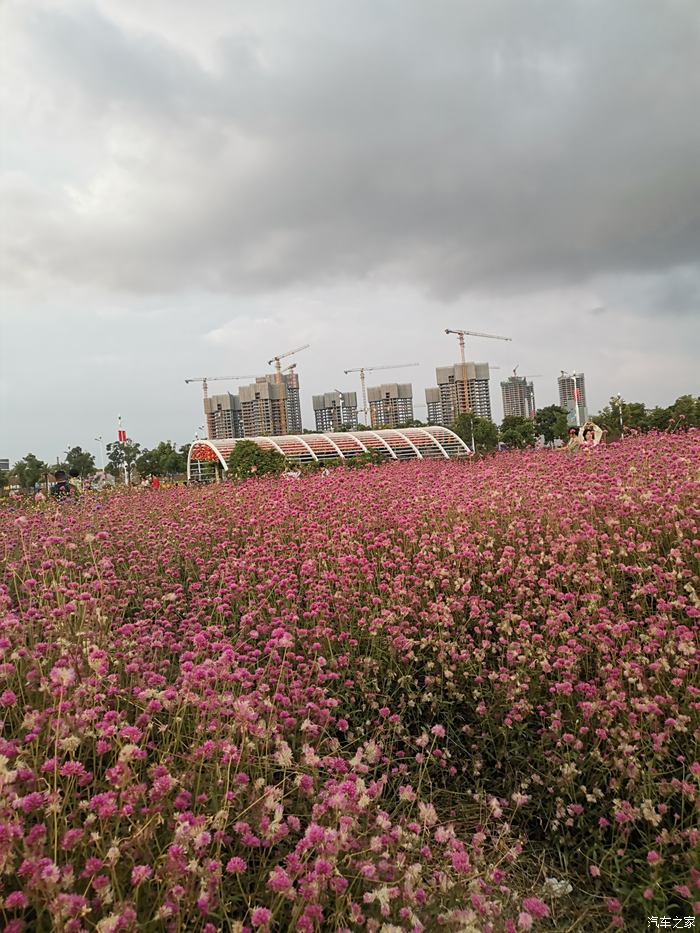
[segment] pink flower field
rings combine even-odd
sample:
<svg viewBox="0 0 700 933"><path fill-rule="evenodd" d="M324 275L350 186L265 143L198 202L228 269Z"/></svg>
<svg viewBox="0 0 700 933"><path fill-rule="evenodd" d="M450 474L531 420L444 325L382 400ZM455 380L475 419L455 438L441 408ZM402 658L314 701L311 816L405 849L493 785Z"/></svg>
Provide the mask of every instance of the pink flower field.
<svg viewBox="0 0 700 933"><path fill-rule="evenodd" d="M489 931L642 929L648 916L689 917L700 913L698 709L700 436L639 437L572 458L550 451L503 454L477 463L407 462L286 482L260 479L237 485L85 496L80 504L0 511L0 553L4 561L0 614L0 923L4 931L355 931Z"/></svg>

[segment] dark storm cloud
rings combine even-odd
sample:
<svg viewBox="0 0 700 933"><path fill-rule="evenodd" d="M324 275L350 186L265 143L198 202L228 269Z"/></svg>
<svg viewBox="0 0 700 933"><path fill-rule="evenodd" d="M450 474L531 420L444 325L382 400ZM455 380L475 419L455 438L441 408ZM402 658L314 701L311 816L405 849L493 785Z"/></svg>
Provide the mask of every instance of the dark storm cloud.
<svg viewBox="0 0 700 933"><path fill-rule="evenodd" d="M68 191L58 183L33 187L15 172L5 184L18 243L10 247L12 266L28 274L39 269L74 281L139 292L178 290L184 286L257 291L375 275L414 284L446 300L471 289L534 289L583 282L607 273L664 273L695 264L700 254L700 19L696 2L485 2L477 3L309 3L298 5L274 29L221 30L214 66L203 66L188 48L147 30L127 29L89 7L72 7L19 18L35 83L51 87L45 112L67 110L86 137L97 136L103 149L99 163L84 166L81 182ZM663 308L674 310L672 298L677 285L668 282Z"/></svg>

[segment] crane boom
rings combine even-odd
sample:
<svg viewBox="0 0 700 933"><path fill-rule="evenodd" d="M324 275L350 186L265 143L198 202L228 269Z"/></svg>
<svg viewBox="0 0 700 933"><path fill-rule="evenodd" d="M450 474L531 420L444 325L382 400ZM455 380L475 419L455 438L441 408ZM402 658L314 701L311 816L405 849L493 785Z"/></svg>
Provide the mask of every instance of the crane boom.
<svg viewBox="0 0 700 933"><path fill-rule="evenodd" d="M284 380L280 361L284 358L295 354L310 347L310 344L305 344L296 348L275 356L267 362L269 366L274 363L275 369L275 383L278 385L284 385ZM285 395L280 406L280 428L282 436L286 434L288 421L287 416L286 390Z"/></svg>
<svg viewBox="0 0 700 933"><path fill-rule="evenodd" d="M366 372L390 369L413 367L418 366L420 363L409 363L405 364L386 365L369 367L361 367L343 370L345 374L359 372L360 374L363 404L363 417L366 423L368 410L366 386Z"/></svg>
<svg viewBox="0 0 700 933"><path fill-rule="evenodd" d="M306 344L291 350L275 356L268 361L268 366L278 362L282 359L286 357L297 353L301 351L310 347L310 344Z"/></svg>
<svg viewBox="0 0 700 933"><path fill-rule="evenodd" d="M465 349L465 336L473 336L492 339L497 339L512 342L512 338L480 332L476 332L463 329L453 329L445 328L445 334L456 334L458 337L462 365L466 362Z"/></svg>
<svg viewBox="0 0 700 933"><path fill-rule="evenodd" d="M418 366L420 363L409 363L405 364L388 365L369 367L361 367L344 370L345 374L356 372L367 372L379 370L411 367Z"/></svg>

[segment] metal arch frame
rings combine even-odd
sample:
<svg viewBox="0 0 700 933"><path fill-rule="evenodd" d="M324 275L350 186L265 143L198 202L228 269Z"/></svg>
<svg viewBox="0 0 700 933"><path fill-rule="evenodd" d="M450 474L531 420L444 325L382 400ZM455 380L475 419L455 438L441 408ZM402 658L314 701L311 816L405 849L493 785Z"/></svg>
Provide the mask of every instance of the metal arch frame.
<svg viewBox="0 0 700 933"><path fill-rule="evenodd" d="M389 452L393 460L399 460L395 453L393 449L381 435L377 431L370 430L365 433L371 434L378 439Z"/></svg>
<svg viewBox="0 0 700 933"><path fill-rule="evenodd" d="M272 444L273 447L287 460L287 455L285 454L283 449L277 444L271 436L259 436L254 438L249 438L252 440L259 446L261 446L259 442L262 441L266 441Z"/></svg>
<svg viewBox="0 0 700 933"><path fill-rule="evenodd" d="M459 445L471 456L473 456L473 452L465 442L454 432L450 429L444 426L428 426L427 431L430 427L434 427L439 430L444 431L458 442Z"/></svg>
<svg viewBox="0 0 700 933"><path fill-rule="evenodd" d="M437 446L442 453L444 457L449 460L449 456L442 445L440 443L437 438L424 428L420 427L416 427L412 429L420 432L431 439L433 443Z"/></svg>
<svg viewBox="0 0 700 933"><path fill-rule="evenodd" d="M300 441L303 446L305 446L312 456L314 461L319 462L319 459L313 450L303 437L298 435L289 435L299 441Z"/></svg>
<svg viewBox="0 0 700 933"><path fill-rule="evenodd" d="M207 439L199 439L191 444L188 452L187 465L187 480L189 481L191 477L191 468L192 452L195 446L202 445L212 450L216 455L220 463L225 471L228 471L228 466L220 451Z"/></svg>
<svg viewBox="0 0 700 933"><path fill-rule="evenodd" d="M418 449L413 443L410 439L403 431L396 429L390 429L403 438L415 452L418 460L424 459L422 455Z"/></svg>
<svg viewBox="0 0 700 933"><path fill-rule="evenodd" d="M322 432L319 436L323 437L324 439L328 441L337 452L342 460L345 460L346 458L342 451L332 438L326 433Z"/></svg>
<svg viewBox="0 0 700 933"><path fill-rule="evenodd" d="M370 453L368 449L357 436L354 432L344 432L349 436L357 443L363 452Z"/></svg>

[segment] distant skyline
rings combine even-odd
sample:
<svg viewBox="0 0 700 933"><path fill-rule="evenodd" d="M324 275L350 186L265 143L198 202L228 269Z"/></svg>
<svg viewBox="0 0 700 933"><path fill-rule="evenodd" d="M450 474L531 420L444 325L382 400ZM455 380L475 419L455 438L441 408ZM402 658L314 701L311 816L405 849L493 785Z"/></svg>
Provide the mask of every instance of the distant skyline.
<svg viewBox="0 0 700 933"><path fill-rule="evenodd" d="M419 403L439 367L459 360L456 338L444 335L446 326L509 335L513 343L473 339L466 358L501 365L490 377L494 420L502 418L500 384L518 364L518 375L546 374L534 381L537 406L556 403L559 370L585 371L589 412L597 412L613 393L654 406L700 390L700 120L700 8L695 0L529 2L525 0L470 0L428 4L414 0L300 0L296 3L165 0L6 0L0 7L0 434L0 456L15 461L30 450L48 461L77 443L100 457L95 437L115 438L119 413L130 436L149 447L165 437L186 443L203 420L200 386L184 384L187 377L268 372L267 359L294 346L311 343L297 360L305 427L314 427L311 395L337 389L359 392L359 378L343 376L344 368L421 361L419 369L381 372L379 381L411 381ZM209 389L236 391L234 382Z"/></svg>

